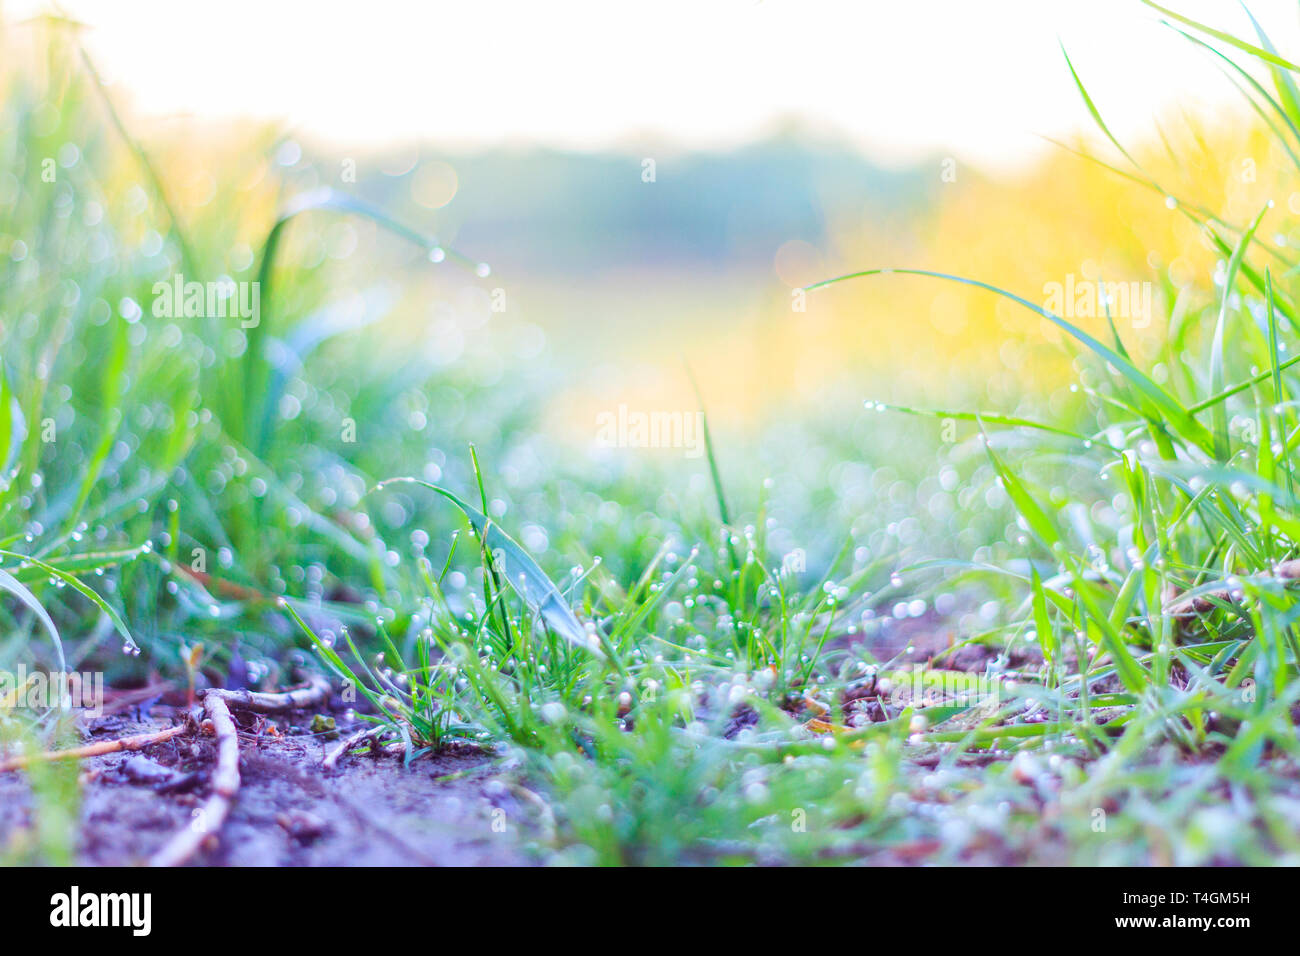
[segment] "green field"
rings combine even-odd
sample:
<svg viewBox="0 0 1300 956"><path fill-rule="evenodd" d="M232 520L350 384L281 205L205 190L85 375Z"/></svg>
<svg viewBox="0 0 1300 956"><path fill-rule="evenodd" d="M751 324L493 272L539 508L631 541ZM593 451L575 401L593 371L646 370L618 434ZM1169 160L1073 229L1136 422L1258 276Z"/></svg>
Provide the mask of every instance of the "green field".
<svg viewBox="0 0 1300 956"><path fill-rule="evenodd" d="M77 48L75 29L53 21L4 27L4 47L22 51L0 80L0 670L101 672L108 688L240 686L275 691L310 669L327 675L350 706L338 719L385 729L410 767L451 752L475 752L491 774L529 795L522 853L538 862L591 864L914 863L1176 864L1300 862L1299 479L1298 270L1286 192L1240 216L1167 185L1111 137L1082 75L1074 77L1099 129L1097 164L1203 237L1212 268L1087 300L999 286L991 277L879 261L790 290L703 243L662 273L641 277L618 258L648 212L631 207L627 236L604 239L579 216L512 275L490 248L510 217L476 235L469 212L446 243L378 177L339 178L339 157L255 128L202 146L141 135ZM774 331L790 301L904 303L916 291L982 299L1060 337L1048 350L1069 379L1046 391L1037 382L995 407L956 354L897 382L843 368L790 396ZM1220 50L1289 186L1300 172L1300 72L1261 36L1229 37L1169 15L1172 26ZM76 859L81 795L73 764L31 769L32 817L0 835L0 860L61 863ZM75 745L75 715L59 708L13 710L0 692L6 754ZM932 379L950 378L950 409L878 403L891 395L924 396ZM825 354L863 349L841 320L810 331ZM699 328L747 289L746 316ZM616 417L619 405L661 416L657 432ZM991 327L972 336L990 354L1003 342ZM702 234L705 214L670 227ZM743 183L765 183L761 155Z"/></svg>

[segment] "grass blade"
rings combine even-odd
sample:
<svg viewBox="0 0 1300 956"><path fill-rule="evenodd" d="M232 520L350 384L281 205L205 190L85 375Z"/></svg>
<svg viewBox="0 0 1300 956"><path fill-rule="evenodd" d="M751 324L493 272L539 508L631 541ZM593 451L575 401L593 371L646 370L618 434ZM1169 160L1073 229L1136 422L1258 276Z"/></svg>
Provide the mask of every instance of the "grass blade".
<svg viewBox="0 0 1300 956"><path fill-rule="evenodd" d="M524 600L538 612L549 626L572 644L582 647L599 656L604 656L599 641L584 628L567 604L556 586L522 547L481 512L447 489L421 479L410 477L398 477L381 482L373 491L397 483L416 484L434 491L454 504L464 515L478 534L491 554L500 554L509 583Z"/></svg>
<svg viewBox="0 0 1300 956"><path fill-rule="evenodd" d="M1244 253L1263 217L1272 203L1263 208L1240 239L1228 265L1221 302L1213 338L1209 374L1211 389L1216 392L1222 391L1224 383L1224 342L1228 304ZM1230 444L1226 406L1221 403L1214 406L1212 412L1212 424L1216 459L1225 460L1230 456Z"/></svg>
<svg viewBox="0 0 1300 956"><path fill-rule="evenodd" d="M66 672L67 668L61 640L57 628L48 613L31 591L6 571L0 569L0 589L14 595L22 603L31 610L50 635L54 645L60 671Z"/></svg>
<svg viewBox="0 0 1300 956"><path fill-rule="evenodd" d="M38 568L45 573L71 587L89 600L107 616L119 634L133 651L138 649L138 645L121 616L116 609L94 590L82 582L73 574L28 555L0 549L0 555L17 558Z"/></svg>
<svg viewBox="0 0 1300 956"><path fill-rule="evenodd" d="M1148 6L1173 19L1251 55L1268 64L1293 72L1300 72L1299 66L1277 55L1232 35L1200 23L1159 5L1151 0L1141 0Z"/></svg>
<svg viewBox="0 0 1300 956"><path fill-rule="evenodd" d="M913 269L870 269L842 275L807 286L805 291L812 291L835 284L869 276L896 274L915 275L951 281L990 291L1017 303L1045 318L1066 332L1120 372L1151 404L1167 421L1176 432L1208 454L1213 452L1213 441L1209 432L1172 396L1118 353L1078 327L1037 304L995 286L981 281L934 271Z"/></svg>

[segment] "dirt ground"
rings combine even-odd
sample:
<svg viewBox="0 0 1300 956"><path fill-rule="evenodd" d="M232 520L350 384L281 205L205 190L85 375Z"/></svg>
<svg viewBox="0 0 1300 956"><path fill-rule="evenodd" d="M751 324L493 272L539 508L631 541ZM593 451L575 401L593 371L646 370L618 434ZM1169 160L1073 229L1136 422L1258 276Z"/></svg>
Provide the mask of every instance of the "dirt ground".
<svg viewBox="0 0 1300 956"><path fill-rule="evenodd" d="M470 747L420 757L408 765L394 752L348 754L328 773L322 766L323 756L349 734L365 726L336 695L328 706L271 717L235 711L240 740L240 789L228 818L191 861L192 865L279 866L528 865L546 862L536 845L552 825L544 802L520 785L494 754ZM197 809L209 795L216 757L214 737L192 730L139 751L107 754L80 761L80 821L75 861L83 865L142 865L176 833L196 820ZM162 683L132 690L112 691L104 716L78 720L83 743L92 743L163 730L185 720L185 696L175 686ZM869 642L876 658L922 663L949 649L949 632L932 621L904 620ZM32 836L36 820L33 796L24 772L0 773L0 852ZM979 672L997 651L970 646L948 656L944 666ZM313 719L328 716L337 722L333 731L323 733ZM757 717L752 711L737 718L736 731Z"/></svg>
<svg viewBox="0 0 1300 956"><path fill-rule="evenodd" d="M322 771L322 757L338 740L310 732L310 714L294 714L285 720L239 715L241 787L228 819L191 862L206 865L281 866L521 865L535 862L520 831L535 814L503 775L491 755L471 752L420 758L406 767L398 755L368 753L345 756L331 773ZM113 753L82 760L78 863L85 865L140 865L192 820L208 791L216 754L212 737L188 732L135 753ZM33 797L23 772L0 773L0 849L33 823ZM84 722L86 743L161 730L181 719L170 707L160 705L143 714L105 716Z"/></svg>

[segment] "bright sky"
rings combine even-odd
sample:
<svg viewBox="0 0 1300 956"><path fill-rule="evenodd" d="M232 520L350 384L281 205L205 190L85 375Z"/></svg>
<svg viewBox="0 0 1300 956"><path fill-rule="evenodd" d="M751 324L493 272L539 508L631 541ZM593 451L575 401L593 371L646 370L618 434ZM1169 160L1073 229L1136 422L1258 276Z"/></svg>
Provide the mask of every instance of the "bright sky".
<svg viewBox="0 0 1300 956"><path fill-rule="evenodd" d="M1238 96L1207 55L1158 22L1159 14L1135 0L686 0L571 2L567 0L460 0L456 2L227 0L206 4L161 0L61 0L60 9L91 26L86 39L103 72L114 79L137 111L146 115L274 118L307 135L348 147L416 140L452 147L534 142L563 147L594 148L665 140L685 146L726 146L748 138L791 116L840 132L880 161L899 164L938 153L990 166L1017 167L1045 149L1037 134L1059 136L1090 125L1057 46L1060 37L1112 130L1126 139L1150 133L1152 117L1174 104L1217 104ZM1294 0L1251 0L1251 8L1285 56L1300 57L1300 20ZM1237 33L1250 30L1240 5L1222 0L1165 0L1185 15ZM50 9L49 0L0 0L10 20Z"/></svg>

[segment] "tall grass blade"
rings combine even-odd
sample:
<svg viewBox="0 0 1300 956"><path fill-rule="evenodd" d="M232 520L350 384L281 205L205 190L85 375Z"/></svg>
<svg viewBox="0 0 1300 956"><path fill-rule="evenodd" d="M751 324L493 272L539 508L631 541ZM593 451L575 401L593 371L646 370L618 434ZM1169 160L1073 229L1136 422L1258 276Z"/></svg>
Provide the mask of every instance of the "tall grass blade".
<svg viewBox="0 0 1300 956"><path fill-rule="evenodd" d="M1225 32L1212 28L1159 5L1151 0L1141 0L1148 6L1173 19L1251 55L1270 65L1294 72L1300 72L1299 66L1271 52Z"/></svg>
<svg viewBox="0 0 1300 956"><path fill-rule="evenodd" d="M1213 338L1209 374L1210 387L1216 393L1224 388L1224 344L1228 306L1235 282L1245 251L1271 203L1263 208L1239 241L1228 264L1221 301ZM1214 406L1211 413L1215 450L1215 457L1222 461L1227 459L1231 454L1226 405L1221 403Z"/></svg>
<svg viewBox="0 0 1300 956"><path fill-rule="evenodd" d="M61 639L57 628L48 613L31 591L6 571L0 569L0 589L13 595L33 613L49 633L55 648L58 664L60 671L66 672L67 668Z"/></svg>
<svg viewBox="0 0 1300 956"><path fill-rule="evenodd" d="M1119 354L1086 332L1043 307L993 285L976 280L934 271L913 269L870 269L842 275L807 286L806 290L811 291L854 279L879 275L899 274L925 276L959 283L987 290L1013 301L1038 314L1063 330L1113 367L1141 393L1177 433L1208 454L1213 453L1212 435L1171 395Z"/></svg>
<svg viewBox="0 0 1300 956"><path fill-rule="evenodd" d="M424 480L411 477L398 477L382 481L375 490L397 483L415 484L430 489L448 500L459 509L479 535L491 554L500 555L509 584L528 604L536 610L553 630L572 644L584 648L598 656L604 656L599 641L584 628L567 604L556 586L519 544L482 513L449 490Z"/></svg>

